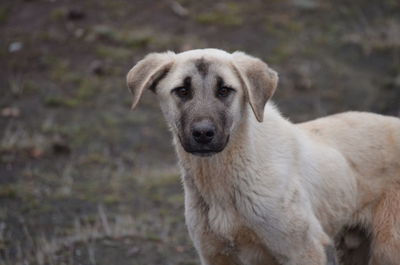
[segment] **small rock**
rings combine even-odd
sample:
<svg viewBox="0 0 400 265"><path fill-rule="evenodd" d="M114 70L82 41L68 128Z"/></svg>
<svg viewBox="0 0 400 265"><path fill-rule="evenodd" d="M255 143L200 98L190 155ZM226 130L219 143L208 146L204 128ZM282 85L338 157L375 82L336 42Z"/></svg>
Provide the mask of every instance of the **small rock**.
<svg viewBox="0 0 400 265"><path fill-rule="evenodd" d="M297 7L306 10L310 10L317 9L319 6L319 1L313 0L292 0L292 4Z"/></svg>
<svg viewBox="0 0 400 265"><path fill-rule="evenodd" d="M104 66L103 68L103 63L100 61L96 60L91 63L89 68L90 68L91 73L98 75L104 75L105 73Z"/></svg>
<svg viewBox="0 0 400 265"><path fill-rule="evenodd" d="M400 87L400 74L398 75L394 78L393 83L396 87Z"/></svg>
<svg viewBox="0 0 400 265"><path fill-rule="evenodd" d="M84 11L80 9L76 8L72 8L68 10L66 15L68 20L80 20L84 18L85 18L86 15Z"/></svg>
<svg viewBox="0 0 400 265"><path fill-rule="evenodd" d="M176 249L177 252L181 253L185 251L185 247L183 246L177 246Z"/></svg>
<svg viewBox="0 0 400 265"><path fill-rule="evenodd" d="M140 251L140 248L135 246L135 247L130 248L127 252L127 256L130 257L137 255Z"/></svg>
<svg viewBox="0 0 400 265"><path fill-rule="evenodd" d="M295 89L301 91L306 91L310 90L313 86L313 82L311 77L312 75L310 70L308 69L302 69L300 68L292 74L293 82L294 80Z"/></svg>
<svg viewBox="0 0 400 265"><path fill-rule="evenodd" d="M82 38L84 36L85 32L85 30L81 28L79 28L74 31L74 36L79 39L80 38Z"/></svg>
<svg viewBox="0 0 400 265"><path fill-rule="evenodd" d="M170 4L172 10L174 14L175 14L180 17L187 17L189 15L189 11L185 8L179 3L176 1L171 1Z"/></svg>
<svg viewBox="0 0 400 265"><path fill-rule="evenodd" d="M8 50L10 53L14 53L20 51L23 47L23 43L21 42L14 42L10 44L8 48Z"/></svg>
<svg viewBox="0 0 400 265"><path fill-rule="evenodd" d="M79 257L82 255L82 251L79 249L75 249L75 251L74 251L76 256Z"/></svg>
<svg viewBox="0 0 400 265"><path fill-rule="evenodd" d="M69 145L67 144L65 140L60 137L55 137L57 138L53 141L52 146L53 153L55 154L64 155L62 154L66 155L71 153L71 149Z"/></svg>
<svg viewBox="0 0 400 265"><path fill-rule="evenodd" d="M35 147L30 150L29 151L29 155L33 158L37 159L42 157L44 155L44 151L42 149Z"/></svg>
<svg viewBox="0 0 400 265"><path fill-rule="evenodd" d="M6 117L8 117L15 118L20 116L20 109L16 107L6 107L1 110L1 116Z"/></svg>

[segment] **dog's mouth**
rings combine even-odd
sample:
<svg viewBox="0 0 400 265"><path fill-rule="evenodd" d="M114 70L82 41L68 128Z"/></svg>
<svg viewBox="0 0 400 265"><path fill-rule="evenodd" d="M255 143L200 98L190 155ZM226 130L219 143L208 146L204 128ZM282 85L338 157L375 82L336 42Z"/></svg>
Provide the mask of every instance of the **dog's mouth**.
<svg viewBox="0 0 400 265"><path fill-rule="evenodd" d="M184 140L183 142L180 136L179 138L180 142L185 151L193 155L201 157L209 157L214 155L223 151L227 145L229 141L229 134L222 143L217 143L205 145L199 145L188 143L187 144Z"/></svg>

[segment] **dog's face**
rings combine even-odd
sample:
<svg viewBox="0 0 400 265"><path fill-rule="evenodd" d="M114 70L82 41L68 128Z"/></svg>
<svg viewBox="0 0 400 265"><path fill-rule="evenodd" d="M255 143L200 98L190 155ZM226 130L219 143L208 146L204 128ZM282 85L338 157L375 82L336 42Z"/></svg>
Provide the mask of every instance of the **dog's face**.
<svg viewBox="0 0 400 265"><path fill-rule="evenodd" d="M258 122L263 120L263 110L266 102L271 96L276 88L277 80L277 74L260 60L238 52L231 54L215 49L205 49L203 50L194 50L177 54L171 52L150 54L131 69L127 78L129 87L134 97L133 108L137 103L143 90L148 87L158 95L162 110L172 131L176 135L185 151L195 155L208 156L222 151L228 143L230 136L238 126L242 118L246 104L250 103Z"/></svg>
<svg viewBox="0 0 400 265"><path fill-rule="evenodd" d="M230 134L240 119L243 100L243 92L238 78L234 73L232 67L227 68L225 62L216 58L197 57L193 57L178 55L179 58L164 79L160 81L155 91L159 97L162 110L175 134L176 134L185 150L190 153L204 156L213 154L222 151L228 142Z"/></svg>

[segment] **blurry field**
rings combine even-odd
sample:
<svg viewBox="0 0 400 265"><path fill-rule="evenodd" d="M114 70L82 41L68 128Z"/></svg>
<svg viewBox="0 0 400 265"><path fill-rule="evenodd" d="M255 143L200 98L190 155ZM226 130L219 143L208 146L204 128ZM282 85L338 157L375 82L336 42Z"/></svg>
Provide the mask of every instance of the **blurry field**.
<svg viewBox="0 0 400 265"><path fill-rule="evenodd" d="M279 0L221 1L201 1L91 0L87 1L59 0L16 0L0 2L0 264L101 265L117 264L122 265L199 264L186 232L183 215L183 196L170 137L153 95L147 92L136 111L130 112L130 96L125 84L125 75L132 65L150 51L182 51L195 48L214 47L230 51L242 50L262 58L280 73L280 83L275 99L283 113L296 122L344 110L364 110L393 115L400 115L400 2L395 0L353 1Z"/></svg>

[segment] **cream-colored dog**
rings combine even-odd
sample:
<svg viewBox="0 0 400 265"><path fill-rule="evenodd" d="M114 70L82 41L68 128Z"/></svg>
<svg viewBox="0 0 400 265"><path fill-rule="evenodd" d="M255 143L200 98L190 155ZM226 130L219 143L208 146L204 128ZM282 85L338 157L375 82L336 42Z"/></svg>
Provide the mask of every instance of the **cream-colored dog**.
<svg viewBox="0 0 400 265"><path fill-rule="evenodd" d="M137 104L144 89L150 89L157 94L163 112L172 132L182 174L185 193L185 215L189 232L203 265L263 265L272 264L295 265L314 265L337 264L333 239L345 226L360 225L372 234L370 265L400 265L400 119L370 113L350 112L331 116L300 124L294 124L282 117L273 104L268 102L275 90L278 80L277 73L260 60L240 52L230 53L214 49L202 49L176 54L172 52L150 54L131 69L127 77L128 85L133 95L133 108Z"/></svg>

